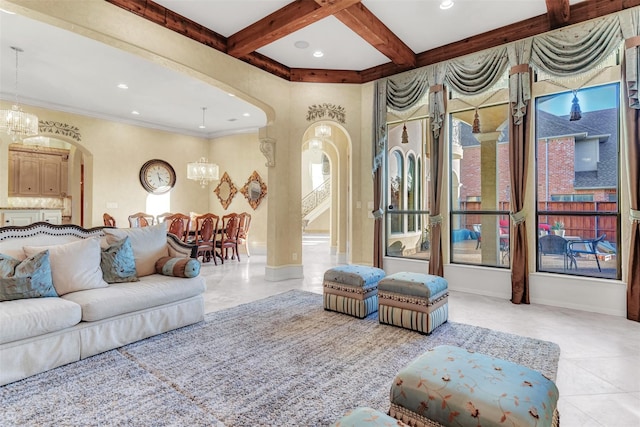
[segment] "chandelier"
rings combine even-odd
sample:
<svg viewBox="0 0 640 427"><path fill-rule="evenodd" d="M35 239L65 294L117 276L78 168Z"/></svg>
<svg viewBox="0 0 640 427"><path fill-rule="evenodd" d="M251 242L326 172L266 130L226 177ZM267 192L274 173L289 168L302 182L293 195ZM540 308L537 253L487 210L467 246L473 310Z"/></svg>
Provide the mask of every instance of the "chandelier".
<svg viewBox="0 0 640 427"><path fill-rule="evenodd" d="M318 137L323 138L330 137L331 135L331 127L328 125L322 124L320 125L315 127L315 136Z"/></svg>
<svg viewBox="0 0 640 427"><path fill-rule="evenodd" d="M33 136L38 134L38 118L36 115L25 113L19 105L18 100L18 54L23 51L21 48L12 46L11 49L15 50L16 60L15 95L15 103L10 110L0 110L0 129L10 135L13 141L21 140L26 137Z"/></svg>
<svg viewBox="0 0 640 427"><path fill-rule="evenodd" d="M217 180L219 179L219 169L218 165L213 163L209 163L207 159L202 157L196 162L192 162L187 164L187 178L191 180L199 181L202 188L206 187L210 181Z"/></svg>

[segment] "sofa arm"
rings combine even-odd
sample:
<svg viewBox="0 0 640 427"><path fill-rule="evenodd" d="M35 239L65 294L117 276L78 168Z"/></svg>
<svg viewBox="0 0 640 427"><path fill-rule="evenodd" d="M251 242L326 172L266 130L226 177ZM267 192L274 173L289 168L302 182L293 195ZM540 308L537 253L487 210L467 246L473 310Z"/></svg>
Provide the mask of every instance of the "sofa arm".
<svg viewBox="0 0 640 427"><path fill-rule="evenodd" d="M169 256L173 257L196 258L197 256L197 246L195 245L185 243L179 239L173 234L167 232L167 244L169 251Z"/></svg>

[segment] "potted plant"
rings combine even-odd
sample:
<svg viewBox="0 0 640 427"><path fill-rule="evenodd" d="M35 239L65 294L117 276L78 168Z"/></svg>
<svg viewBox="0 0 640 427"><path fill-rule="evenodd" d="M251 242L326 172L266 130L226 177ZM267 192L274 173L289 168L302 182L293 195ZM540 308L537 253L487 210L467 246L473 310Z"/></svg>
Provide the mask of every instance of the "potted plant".
<svg viewBox="0 0 640 427"><path fill-rule="evenodd" d="M562 221L555 221L551 228L554 234L557 235L564 237L565 233L564 224Z"/></svg>

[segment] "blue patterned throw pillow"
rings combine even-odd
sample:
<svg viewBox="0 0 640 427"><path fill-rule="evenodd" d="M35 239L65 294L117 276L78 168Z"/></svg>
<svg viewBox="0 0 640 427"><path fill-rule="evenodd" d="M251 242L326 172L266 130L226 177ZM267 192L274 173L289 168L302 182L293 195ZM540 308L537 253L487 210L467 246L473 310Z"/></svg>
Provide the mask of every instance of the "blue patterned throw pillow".
<svg viewBox="0 0 640 427"><path fill-rule="evenodd" d="M51 270L49 259L49 251L45 250L21 261L7 255L0 254L0 301L6 301L19 299L45 297L57 297L58 295L53 285Z"/></svg>
<svg viewBox="0 0 640 427"><path fill-rule="evenodd" d="M123 239L116 241L101 252L101 262L100 264L105 282L110 283L134 282L139 281L136 272L135 260L131 243L128 236Z"/></svg>

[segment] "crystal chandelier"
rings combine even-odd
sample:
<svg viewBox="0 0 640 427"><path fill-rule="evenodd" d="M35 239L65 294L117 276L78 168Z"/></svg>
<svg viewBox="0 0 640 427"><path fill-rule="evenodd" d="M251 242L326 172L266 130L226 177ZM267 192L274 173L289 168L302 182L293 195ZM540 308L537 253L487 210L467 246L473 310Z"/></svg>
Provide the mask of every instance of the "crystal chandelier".
<svg viewBox="0 0 640 427"><path fill-rule="evenodd" d="M206 158L202 157L197 162L187 163L187 178L191 180L199 181L201 186L206 187L210 181L217 180L219 179L219 169L218 165L213 163L209 163Z"/></svg>
<svg viewBox="0 0 640 427"><path fill-rule="evenodd" d="M33 136L38 134L38 118L36 115L25 113L19 105L18 100L18 54L23 51L21 48L12 46L11 49L15 50L16 60L15 95L15 103L10 110L0 110L0 129L10 135L13 141L19 141L26 137Z"/></svg>
<svg viewBox="0 0 640 427"><path fill-rule="evenodd" d="M315 136L318 137L323 138L332 136L331 135L331 127L327 125L323 124L320 125L315 127Z"/></svg>

